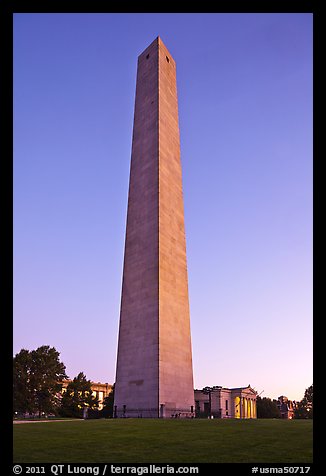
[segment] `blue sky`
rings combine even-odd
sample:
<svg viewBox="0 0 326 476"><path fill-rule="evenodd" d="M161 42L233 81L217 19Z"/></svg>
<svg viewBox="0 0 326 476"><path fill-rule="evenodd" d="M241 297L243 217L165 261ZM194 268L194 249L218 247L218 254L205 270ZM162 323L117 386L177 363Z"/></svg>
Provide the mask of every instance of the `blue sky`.
<svg viewBox="0 0 326 476"><path fill-rule="evenodd" d="M159 34L177 63L177 76L193 356L195 386L216 385L235 387L250 384L265 396L276 398L282 394L298 401L312 380L312 14L144 14L14 14L14 353L22 348L33 349L44 344L56 347L72 378L81 370L93 381L114 382L118 331L137 60L138 56Z"/></svg>

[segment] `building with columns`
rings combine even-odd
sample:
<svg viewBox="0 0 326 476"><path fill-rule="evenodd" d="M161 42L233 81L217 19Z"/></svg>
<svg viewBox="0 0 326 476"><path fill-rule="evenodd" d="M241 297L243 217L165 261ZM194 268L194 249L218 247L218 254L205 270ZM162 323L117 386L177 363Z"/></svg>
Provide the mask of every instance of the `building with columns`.
<svg viewBox="0 0 326 476"><path fill-rule="evenodd" d="M216 418L257 418L256 403L257 392L249 385L247 387L231 388L231 389L218 386L207 388L207 390L195 390L195 408L196 416L212 416Z"/></svg>

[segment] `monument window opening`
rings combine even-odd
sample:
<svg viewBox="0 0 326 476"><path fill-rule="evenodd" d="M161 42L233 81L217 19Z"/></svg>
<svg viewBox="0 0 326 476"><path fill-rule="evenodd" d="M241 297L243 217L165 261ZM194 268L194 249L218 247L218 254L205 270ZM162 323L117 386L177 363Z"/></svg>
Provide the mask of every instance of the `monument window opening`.
<svg viewBox="0 0 326 476"><path fill-rule="evenodd" d="M147 60L149 58L149 54L147 54L146 57Z"/></svg>
<svg viewBox="0 0 326 476"><path fill-rule="evenodd" d="M228 400L225 401L225 407L227 411L228 409Z"/></svg>
<svg viewBox="0 0 326 476"><path fill-rule="evenodd" d="M166 59L169 64L169 60L170 61L168 56L166 56Z"/></svg>

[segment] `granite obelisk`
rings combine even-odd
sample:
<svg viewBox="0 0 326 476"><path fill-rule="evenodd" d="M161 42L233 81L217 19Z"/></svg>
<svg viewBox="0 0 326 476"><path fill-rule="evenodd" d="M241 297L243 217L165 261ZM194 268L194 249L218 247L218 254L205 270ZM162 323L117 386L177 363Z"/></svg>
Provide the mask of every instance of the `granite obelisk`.
<svg viewBox="0 0 326 476"><path fill-rule="evenodd" d="M194 396L186 253L178 113L176 77L176 63L159 36L138 56L136 91L126 232L116 376L114 406L114 415L118 417L151 417L190 416L194 409Z"/></svg>

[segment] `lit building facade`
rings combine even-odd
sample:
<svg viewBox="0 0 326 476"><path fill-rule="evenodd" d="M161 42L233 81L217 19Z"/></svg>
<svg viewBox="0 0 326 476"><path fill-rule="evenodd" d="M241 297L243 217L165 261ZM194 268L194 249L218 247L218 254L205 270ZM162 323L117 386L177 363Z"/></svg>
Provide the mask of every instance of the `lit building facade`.
<svg viewBox="0 0 326 476"><path fill-rule="evenodd" d="M215 418L237 418L241 419L252 418L257 418L256 403L257 392L249 385L247 387L231 388L231 389L218 386L213 387L207 390L195 390L195 410L196 416L212 416Z"/></svg>

